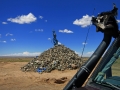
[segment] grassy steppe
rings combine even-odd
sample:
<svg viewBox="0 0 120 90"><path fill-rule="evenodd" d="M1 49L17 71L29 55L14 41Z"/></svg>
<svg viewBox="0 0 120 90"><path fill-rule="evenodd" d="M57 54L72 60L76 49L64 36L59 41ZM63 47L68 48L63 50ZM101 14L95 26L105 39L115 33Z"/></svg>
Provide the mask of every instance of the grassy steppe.
<svg viewBox="0 0 120 90"><path fill-rule="evenodd" d="M0 62L28 62L34 58L35 57L0 57ZM114 64L112 66L112 71L113 73L112 72L113 76L120 76L120 58L118 58ZM83 58L81 59L85 61L89 59L85 57L86 58Z"/></svg>
<svg viewBox="0 0 120 90"><path fill-rule="evenodd" d="M119 60L118 58L114 64L113 64L112 68L113 76L120 76L120 57Z"/></svg>
<svg viewBox="0 0 120 90"><path fill-rule="evenodd" d="M34 58L35 57L0 57L0 62L28 62Z"/></svg>

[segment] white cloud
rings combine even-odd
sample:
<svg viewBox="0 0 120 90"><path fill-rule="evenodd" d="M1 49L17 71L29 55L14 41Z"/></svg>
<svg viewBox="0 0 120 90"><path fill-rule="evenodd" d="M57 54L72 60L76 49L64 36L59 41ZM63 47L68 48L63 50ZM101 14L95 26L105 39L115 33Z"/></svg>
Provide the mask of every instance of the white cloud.
<svg viewBox="0 0 120 90"><path fill-rule="evenodd" d="M16 39L11 39L11 41L16 41Z"/></svg>
<svg viewBox="0 0 120 90"><path fill-rule="evenodd" d="M120 20L117 20L118 23L120 23Z"/></svg>
<svg viewBox="0 0 120 90"><path fill-rule="evenodd" d="M47 20L44 21L47 22Z"/></svg>
<svg viewBox="0 0 120 90"><path fill-rule="evenodd" d="M7 22L2 22L2 24L7 24Z"/></svg>
<svg viewBox="0 0 120 90"><path fill-rule="evenodd" d="M92 52L87 52L88 55L94 54L92 53L95 51L90 51Z"/></svg>
<svg viewBox="0 0 120 90"><path fill-rule="evenodd" d="M88 44L84 42L81 44L85 45Z"/></svg>
<svg viewBox="0 0 120 90"><path fill-rule="evenodd" d="M26 51L27 52L23 52L23 55L27 55L30 54L30 53Z"/></svg>
<svg viewBox="0 0 120 90"><path fill-rule="evenodd" d="M39 16L40 19L43 19L43 16Z"/></svg>
<svg viewBox="0 0 120 90"><path fill-rule="evenodd" d="M95 52L93 51L89 52L88 52L83 55L85 56L90 56Z"/></svg>
<svg viewBox="0 0 120 90"><path fill-rule="evenodd" d="M59 42L57 43L60 45L63 43ZM48 40L53 40L50 38L48 38Z"/></svg>
<svg viewBox="0 0 120 90"><path fill-rule="evenodd" d="M21 53L16 53L3 55L1 56L38 56L42 53L40 52L35 52L31 53L26 51Z"/></svg>
<svg viewBox="0 0 120 90"><path fill-rule="evenodd" d="M73 23L73 24L83 27L83 28L89 26L91 23L92 16L86 15L84 16L80 19L76 19Z"/></svg>
<svg viewBox="0 0 120 90"><path fill-rule="evenodd" d="M9 21L20 24L24 24L27 23L28 24L37 20L37 18L31 13L27 14L29 15L25 15L17 16L16 18L12 18L6 19Z"/></svg>
<svg viewBox="0 0 120 90"><path fill-rule="evenodd" d="M94 52L95 51L91 51L89 52L83 53L82 57L90 57ZM82 55L78 52L74 52L77 54L80 56Z"/></svg>
<svg viewBox="0 0 120 90"><path fill-rule="evenodd" d="M60 45L63 43L59 42L57 43Z"/></svg>
<svg viewBox="0 0 120 90"><path fill-rule="evenodd" d="M76 51L74 52L79 55L80 55L80 53Z"/></svg>
<svg viewBox="0 0 120 90"><path fill-rule="evenodd" d="M0 34L0 39L2 36L2 34Z"/></svg>
<svg viewBox="0 0 120 90"><path fill-rule="evenodd" d="M64 33L73 33L73 31L66 29L62 30L59 30L59 32Z"/></svg>
<svg viewBox="0 0 120 90"><path fill-rule="evenodd" d="M35 29L36 32L43 32L43 29Z"/></svg>
<svg viewBox="0 0 120 90"><path fill-rule="evenodd" d="M7 33L6 36L13 36L13 34Z"/></svg>
<svg viewBox="0 0 120 90"><path fill-rule="evenodd" d="M51 38L48 38L48 40L51 40Z"/></svg>
<svg viewBox="0 0 120 90"><path fill-rule="evenodd" d="M5 41L0 41L2 43L7 43L7 41L3 40Z"/></svg>

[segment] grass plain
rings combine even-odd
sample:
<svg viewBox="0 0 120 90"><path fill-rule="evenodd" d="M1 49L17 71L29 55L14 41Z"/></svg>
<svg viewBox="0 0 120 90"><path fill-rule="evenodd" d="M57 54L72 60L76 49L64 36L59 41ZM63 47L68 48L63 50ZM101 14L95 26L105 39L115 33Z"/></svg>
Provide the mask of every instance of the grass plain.
<svg viewBox="0 0 120 90"><path fill-rule="evenodd" d="M113 76L120 76L120 58L118 58L112 66L112 71L113 73L112 72Z"/></svg>
<svg viewBox="0 0 120 90"><path fill-rule="evenodd" d="M34 58L35 57L0 57L0 62L28 62Z"/></svg>
<svg viewBox="0 0 120 90"><path fill-rule="evenodd" d="M33 72L23 72L20 70L20 66L21 67L25 65L31 60L35 57L0 57L0 90L62 90L69 81L74 75L77 71L77 70L62 71L62 72L55 70L57 71L53 71L50 73L45 73L41 74ZM112 71L113 76L120 76L120 57L112 66ZM62 77L67 77L67 78L64 83L60 84L55 83L55 80L59 80L60 78L64 78ZM88 60L88 58L86 57L81 59L85 61L84 62Z"/></svg>

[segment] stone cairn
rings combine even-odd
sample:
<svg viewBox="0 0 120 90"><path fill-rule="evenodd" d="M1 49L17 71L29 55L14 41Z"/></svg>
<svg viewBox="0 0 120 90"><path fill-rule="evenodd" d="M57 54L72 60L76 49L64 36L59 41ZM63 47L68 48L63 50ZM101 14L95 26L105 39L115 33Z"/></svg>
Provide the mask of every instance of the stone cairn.
<svg viewBox="0 0 120 90"><path fill-rule="evenodd" d="M81 64L82 66L81 60L78 54L77 54L72 50L68 48L63 45L55 45L54 47L47 50L40 54L40 56L38 56L29 62L28 63L28 64L22 67L21 68L22 71L33 71L37 72L36 71L41 73L44 72L51 72L53 70L57 70L62 71L67 70L71 70L75 69L80 68Z"/></svg>

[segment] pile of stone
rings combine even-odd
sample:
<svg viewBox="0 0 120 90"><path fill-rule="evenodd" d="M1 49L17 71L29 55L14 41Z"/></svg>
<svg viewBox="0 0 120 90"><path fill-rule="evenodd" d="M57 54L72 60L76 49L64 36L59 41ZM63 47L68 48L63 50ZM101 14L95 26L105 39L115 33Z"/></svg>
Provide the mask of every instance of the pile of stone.
<svg viewBox="0 0 120 90"><path fill-rule="evenodd" d="M29 62L28 63L28 64L22 67L21 68L22 71L30 71L45 72L51 72L52 70L56 70L63 71L68 69L71 70L75 69L80 68L81 64L82 64L81 61L81 60L78 54L77 54L72 50L71 49L66 47L63 45L55 45L54 47L47 50L40 54L40 56L36 56L36 58L35 58Z"/></svg>

